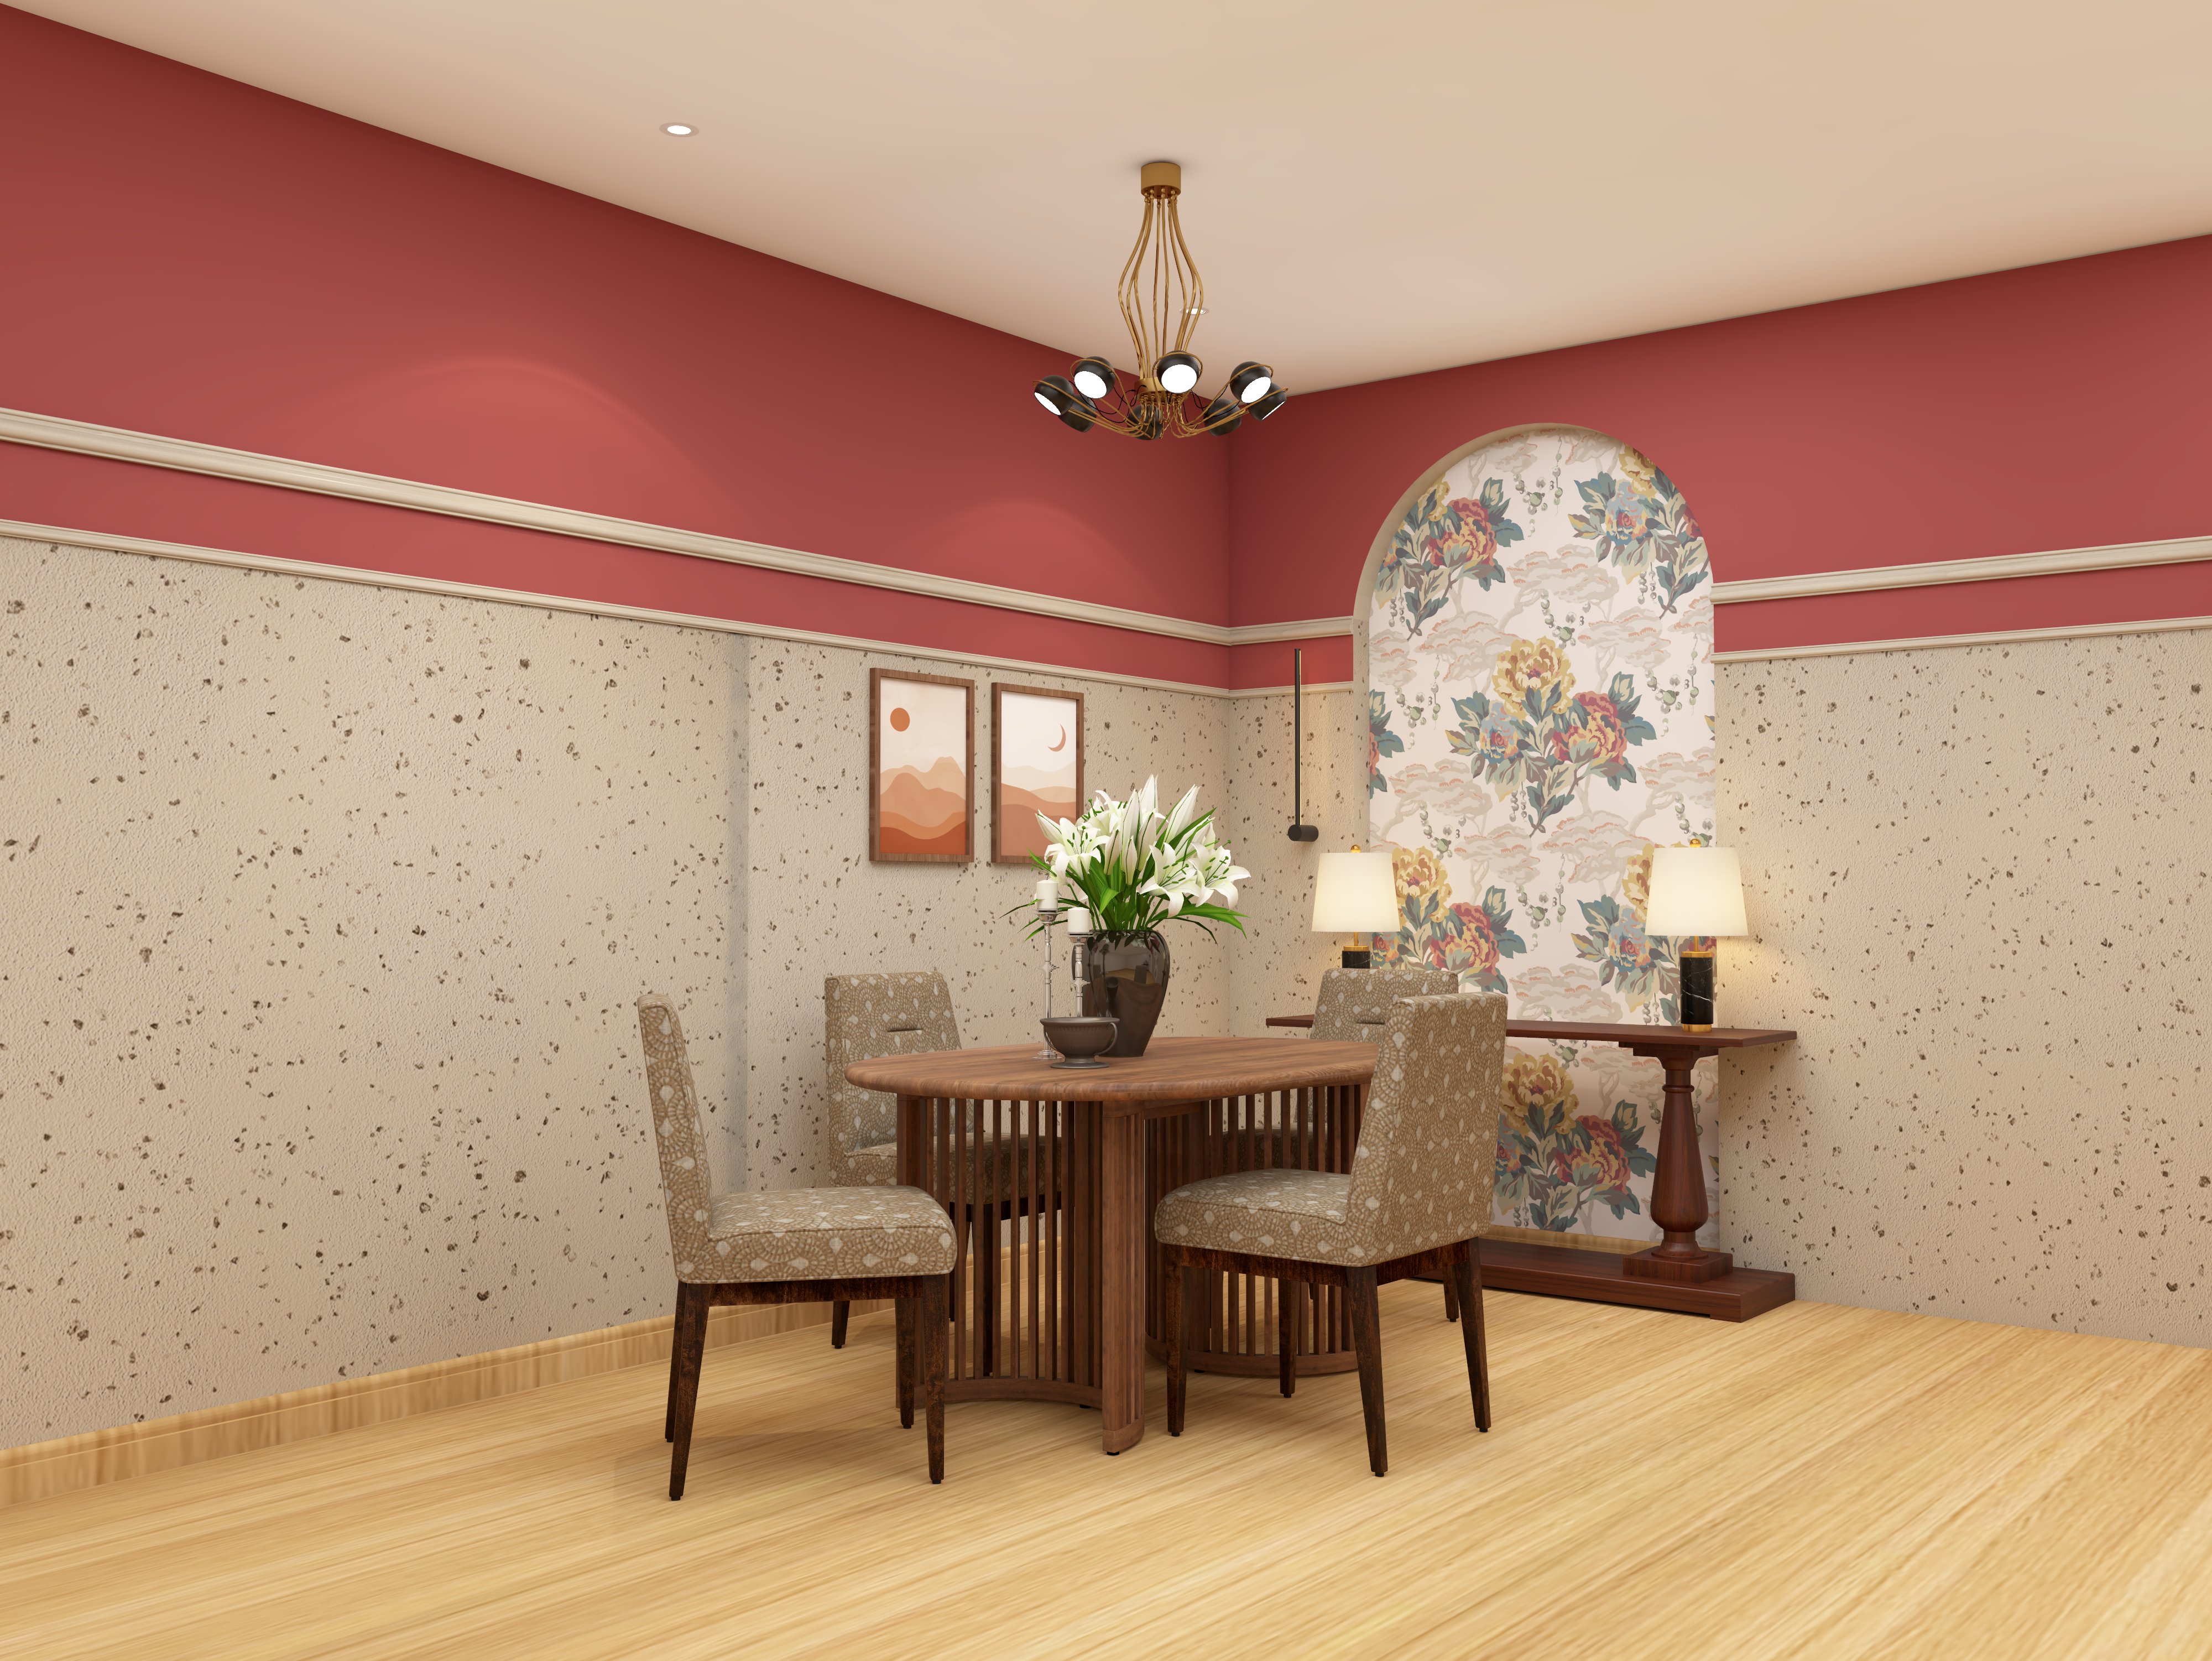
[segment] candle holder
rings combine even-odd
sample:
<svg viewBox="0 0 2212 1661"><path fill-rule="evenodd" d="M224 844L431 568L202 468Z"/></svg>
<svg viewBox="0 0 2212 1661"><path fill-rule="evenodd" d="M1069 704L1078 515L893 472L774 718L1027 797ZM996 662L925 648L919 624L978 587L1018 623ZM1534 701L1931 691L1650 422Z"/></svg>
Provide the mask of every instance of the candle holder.
<svg viewBox="0 0 2212 1661"><path fill-rule="evenodd" d="M1057 908L1047 909L1041 908L1038 916L1043 924L1044 1015L1045 1030L1048 1031L1053 1017L1053 996L1054 977L1054 963L1052 932L1063 914ZM1048 1041L1032 1059L1057 1064L1062 1058L1060 1053Z"/></svg>

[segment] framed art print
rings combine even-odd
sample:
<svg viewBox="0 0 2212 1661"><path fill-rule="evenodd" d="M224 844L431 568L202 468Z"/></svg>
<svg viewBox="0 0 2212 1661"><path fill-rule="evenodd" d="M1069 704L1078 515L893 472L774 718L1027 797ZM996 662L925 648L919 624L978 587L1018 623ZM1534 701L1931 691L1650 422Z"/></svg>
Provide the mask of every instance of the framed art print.
<svg viewBox="0 0 2212 1661"><path fill-rule="evenodd" d="M994 683L992 689L994 748L991 863L1026 864L1030 855L1043 853L1046 843L1036 816L1039 812L1055 820L1075 818L1084 799L1083 694Z"/></svg>
<svg viewBox="0 0 2212 1661"><path fill-rule="evenodd" d="M869 858L873 861L965 862L974 859L974 683L969 680L872 668L870 674Z"/></svg>

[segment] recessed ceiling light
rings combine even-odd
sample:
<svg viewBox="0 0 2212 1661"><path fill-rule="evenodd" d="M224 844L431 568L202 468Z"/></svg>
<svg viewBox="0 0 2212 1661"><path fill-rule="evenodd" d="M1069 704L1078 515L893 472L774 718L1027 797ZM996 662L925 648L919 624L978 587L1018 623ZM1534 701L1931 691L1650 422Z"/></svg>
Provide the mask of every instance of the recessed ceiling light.
<svg viewBox="0 0 2212 1661"><path fill-rule="evenodd" d="M663 125L661 129L663 132L671 136L681 137L692 136L697 130L690 125L680 123L670 123Z"/></svg>

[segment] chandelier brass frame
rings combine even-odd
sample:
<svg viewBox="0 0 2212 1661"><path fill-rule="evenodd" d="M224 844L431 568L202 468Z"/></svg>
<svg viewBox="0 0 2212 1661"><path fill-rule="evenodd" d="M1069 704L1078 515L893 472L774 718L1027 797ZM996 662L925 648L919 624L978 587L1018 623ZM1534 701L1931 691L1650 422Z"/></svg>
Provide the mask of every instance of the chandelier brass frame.
<svg viewBox="0 0 2212 1661"><path fill-rule="evenodd" d="M1066 374L1038 380L1033 393L1046 411L1078 432L1098 428L1141 440L1231 434L1249 417L1264 421L1288 398L1266 363L1242 362L1213 399L1201 402L1194 392L1203 365L1191 350L1199 319L1206 313L1204 282L1182 232L1178 204L1182 185L1179 163L1158 161L1143 165L1139 179L1145 211L1136 241L1124 266L1116 294L1139 371L1119 371L1102 355L1077 360Z"/></svg>

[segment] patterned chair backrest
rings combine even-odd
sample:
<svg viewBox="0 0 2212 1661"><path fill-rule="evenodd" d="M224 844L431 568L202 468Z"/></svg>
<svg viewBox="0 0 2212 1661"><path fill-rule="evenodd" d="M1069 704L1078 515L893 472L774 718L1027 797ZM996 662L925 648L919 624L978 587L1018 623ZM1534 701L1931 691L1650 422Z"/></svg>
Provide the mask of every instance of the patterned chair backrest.
<svg viewBox="0 0 2212 1661"><path fill-rule="evenodd" d="M1332 968L1324 971L1310 1037L1314 1040L1379 1043L1395 1002L1407 997L1449 995L1459 991L1458 974L1449 970L1425 967L1390 967L1364 970Z"/></svg>
<svg viewBox="0 0 2212 1661"><path fill-rule="evenodd" d="M863 1090L846 1081L845 1068L861 1060L959 1049L961 1043L948 985L940 972L919 971L828 977L825 981L826 1073L833 1138L839 1154L895 1141L896 1134L896 1098L883 1092Z"/></svg>
<svg viewBox="0 0 2212 1661"><path fill-rule="evenodd" d="M679 1280L712 1280L708 1228L712 1208L712 1186L703 1130L684 1034L674 1003L662 994L647 993L637 1001L640 1031L645 1053L647 1085L659 1153L665 1211L675 1269Z"/></svg>
<svg viewBox="0 0 2212 1661"><path fill-rule="evenodd" d="M1351 1170L1346 1222L1368 1262L1384 1262L1477 1236L1491 1220L1508 1000L1499 993L1417 997L1394 1004L1383 1033Z"/></svg>

